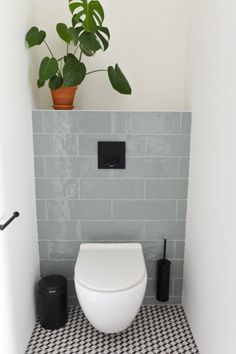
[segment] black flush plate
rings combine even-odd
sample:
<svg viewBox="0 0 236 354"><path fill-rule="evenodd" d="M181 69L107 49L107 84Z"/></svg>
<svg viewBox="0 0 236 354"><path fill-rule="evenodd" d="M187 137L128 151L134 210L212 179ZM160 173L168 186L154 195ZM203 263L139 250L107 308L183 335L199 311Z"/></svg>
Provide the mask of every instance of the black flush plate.
<svg viewBox="0 0 236 354"><path fill-rule="evenodd" d="M125 169L125 155L126 143L124 142L106 142L102 141L104 142L98 142L98 168L101 169Z"/></svg>

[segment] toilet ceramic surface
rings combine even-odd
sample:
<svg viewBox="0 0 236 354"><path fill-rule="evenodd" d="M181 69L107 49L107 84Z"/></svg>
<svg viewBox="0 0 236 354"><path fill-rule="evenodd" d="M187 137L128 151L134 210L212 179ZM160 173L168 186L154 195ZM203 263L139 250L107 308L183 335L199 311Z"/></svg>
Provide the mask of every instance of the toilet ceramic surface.
<svg viewBox="0 0 236 354"><path fill-rule="evenodd" d="M146 270L141 244L81 244L79 255L75 267L75 280L82 285L90 289L101 291L121 291L133 287L139 283L145 278Z"/></svg>
<svg viewBox="0 0 236 354"><path fill-rule="evenodd" d="M122 331L130 326L138 312L142 303L146 288L147 280L147 274L141 244L82 244L76 264L75 269L75 287L79 301L85 315L92 325L98 330L105 333L114 333Z"/></svg>

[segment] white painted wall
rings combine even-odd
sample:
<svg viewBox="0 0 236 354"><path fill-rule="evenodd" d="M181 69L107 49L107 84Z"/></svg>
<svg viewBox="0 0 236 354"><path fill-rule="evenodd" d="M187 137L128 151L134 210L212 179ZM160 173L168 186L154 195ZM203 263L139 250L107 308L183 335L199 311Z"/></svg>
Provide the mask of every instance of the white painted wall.
<svg viewBox="0 0 236 354"><path fill-rule="evenodd" d="M1 45L2 49L0 59L1 81L0 98L1 106L0 149L0 224L10 217L13 211L18 210L21 215L4 231L0 231L0 283L0 353L9 354L24 354L35 320L34 287L39 275L39 258L38 254L34 186L31 111L33 100L30 79L31 72L28 53L25 47L24 40L26 29L33 24L32 0L23 0L2 3L0 15Z"/></svg>
<svg viewBox="0 0 236 354"><path fill-rule="evenodd" d="M121 95L113 91L105 73L97 73L88 77L86 81L81 85L77 94L76 107L82 109L161 110L183 110L188 108L185 103L184 94L184 82L186 31L186 5L189 0L150 0L146 3L134 0L122 0L116 1L102 0L106 16L104 23L109 27L111 34L110 47L107 52L98 54L93 58L84 58L89 68L105 68L118 62L130 82L134 93L130 96ZM35 0L37 19L36 24L48 32L48 41L55 49L56 55L61 55L65 49L55 31L56 23L65 21L70 25L70 14L68 10L68 0ZM51 98L48 88L41 88L40 93L40 108L51 108ZM39 47L38 54L40 58L47 55L47 51Z"/></svg>
<svg viewBox="0 0 236 354"><path fill-rule="evenodd" d="M187 217L187 238L185 259L184 306L201 354L234 354L236 349L236 304L235 300L236 288L235 272L236 268L235 206L236 190L236 165L235 161L236 145L235 133L236 129L236 6L235 0L190 0L190 14L191 26L189 40L189 83L193 114L189 195Z"/></svg>

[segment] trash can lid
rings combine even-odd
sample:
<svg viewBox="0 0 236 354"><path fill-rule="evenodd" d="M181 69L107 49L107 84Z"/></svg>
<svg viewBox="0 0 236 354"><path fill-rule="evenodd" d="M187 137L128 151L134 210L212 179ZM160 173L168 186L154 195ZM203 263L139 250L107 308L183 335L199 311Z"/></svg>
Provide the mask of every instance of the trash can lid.
<svg viewBox="0 0 236 354"><path fill-rule="evenodd" d="M67 286L67 280L64 276L58 275L50 275L42 278L39 282L39 289L43 292L49 293L53 292L54 293L58 291L65 290L66 290Z"/></svg>

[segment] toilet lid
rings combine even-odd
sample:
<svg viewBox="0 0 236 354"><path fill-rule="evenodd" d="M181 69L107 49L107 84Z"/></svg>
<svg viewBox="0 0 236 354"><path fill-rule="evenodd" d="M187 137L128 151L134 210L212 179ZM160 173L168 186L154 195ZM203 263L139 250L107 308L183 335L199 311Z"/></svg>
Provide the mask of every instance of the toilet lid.
<svg viewBox="0 0 236 354"><path fill-rule="evenodd" d="M138 284L145 277L146 269L141 244L81 244L79 253L75 268L75 280L85 287L99 291L118 291L130 288Z"/></svg>

